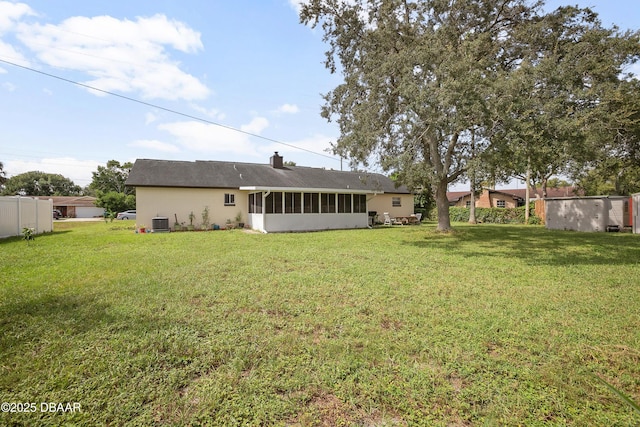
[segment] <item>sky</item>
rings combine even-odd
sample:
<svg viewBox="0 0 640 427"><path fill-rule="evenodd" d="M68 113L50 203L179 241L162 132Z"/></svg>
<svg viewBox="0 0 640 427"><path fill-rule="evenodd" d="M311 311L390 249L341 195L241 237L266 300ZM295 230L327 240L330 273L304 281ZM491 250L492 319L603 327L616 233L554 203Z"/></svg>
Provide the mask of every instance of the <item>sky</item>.
<svg viewBox="0 0 640 427"><path fill-rule="evenodd" d="M180 160L219 160L267 164L274 150L298 165L336 169L349 167L330 153L330 144L340 136L338 126L320 117L323 96L342 81L324 67L326 45L321 31L299 24L297 0L96 0L92 1L60 0L16 1L0 0L0 160L8 177L32 170L61 174L83 187L91 182L91 173L111 159L122 163L141 158ZM565 3L594 8L606 26L616 24L622 29L640 28L640 0L547 1L548 11Z"/></svg>

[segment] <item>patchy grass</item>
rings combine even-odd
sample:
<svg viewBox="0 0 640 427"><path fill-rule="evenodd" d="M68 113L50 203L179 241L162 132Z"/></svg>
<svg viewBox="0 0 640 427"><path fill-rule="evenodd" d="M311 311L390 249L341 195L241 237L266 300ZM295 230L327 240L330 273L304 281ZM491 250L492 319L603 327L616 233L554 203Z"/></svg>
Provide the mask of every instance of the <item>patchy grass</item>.
<svg viewBox="0 0 640 427"><path fill-rule="evenodd" d="M639 236L618 233L592 234L548 231L540 227L459 224L455 233L438 234L432 225L299 234L255 234L233 231L134 234L132 221L107 223L55 222L55 233L39 236L28 244L18 238L0 240L0 393L3 402L36 402L36 413L0 413L0 425L282 425L286 426L403 425L638 425L638 415L598 380L598 375L635 401L640 401L640 359ZM42 402L80 402L81 411L54 414L40 411Z"/></svg>

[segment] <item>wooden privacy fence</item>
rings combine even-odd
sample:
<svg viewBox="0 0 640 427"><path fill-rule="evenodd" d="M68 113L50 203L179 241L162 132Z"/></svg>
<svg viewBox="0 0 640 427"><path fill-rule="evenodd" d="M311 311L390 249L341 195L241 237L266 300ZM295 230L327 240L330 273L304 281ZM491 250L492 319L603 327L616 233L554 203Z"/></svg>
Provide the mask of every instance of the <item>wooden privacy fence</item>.
<svg viewBox="0 0 640 427"><path fill-rule="evenodd" d="M21 235L23 228L34 228L37 234L53 231L53 220L52 216L53 202L49 199L37 199L26 197L8 196L10 197L0 197L0 238Z"/></svg>

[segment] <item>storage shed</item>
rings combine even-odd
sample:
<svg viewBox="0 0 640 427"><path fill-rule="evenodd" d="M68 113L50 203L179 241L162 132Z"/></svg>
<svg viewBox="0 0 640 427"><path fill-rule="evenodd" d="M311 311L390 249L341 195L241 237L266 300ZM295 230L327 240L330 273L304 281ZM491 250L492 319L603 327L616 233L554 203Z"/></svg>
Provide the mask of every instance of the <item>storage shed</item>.
<svg viewBox="0 0 640 427"><path fill-rule="evenodd" d="M550 198L544 200L546 213L545 223L547 229L567 230L591 232L618 231L631 226L630 205L630 198L623 196L594 196L590 197Z"/></svg>

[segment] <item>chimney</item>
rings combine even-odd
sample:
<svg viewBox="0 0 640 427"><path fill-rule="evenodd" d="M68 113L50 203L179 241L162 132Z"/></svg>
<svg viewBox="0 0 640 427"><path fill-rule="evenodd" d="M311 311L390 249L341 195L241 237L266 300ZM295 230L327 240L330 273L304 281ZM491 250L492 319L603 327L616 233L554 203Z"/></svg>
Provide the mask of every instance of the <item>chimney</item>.
<svg viewBox="0 0 640 427"><path fill-rule="evenodd" d="M273 168L279 169L283 169L283 157L279 155L277 151L276 151L272 157L270 159L270 163Z"/></svg>

